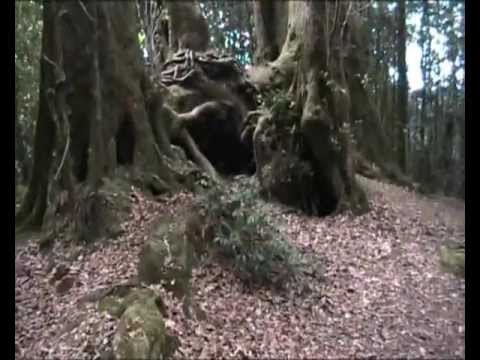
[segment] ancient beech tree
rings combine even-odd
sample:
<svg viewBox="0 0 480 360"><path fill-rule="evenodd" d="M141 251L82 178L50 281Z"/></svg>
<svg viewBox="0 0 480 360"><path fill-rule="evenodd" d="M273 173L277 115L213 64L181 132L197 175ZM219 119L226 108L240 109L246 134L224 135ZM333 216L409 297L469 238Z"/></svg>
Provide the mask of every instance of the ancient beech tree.
<svg viewBox="0 0 480 360"><path fill-rule="evenodd" d="M357 30L362 27L352 2L259 2L254 4L257 43L256 62L247 81L233 60L215 54L209 43L208 26L196 2L160 2L168 10L168 39L164 39L171 51L161 73L150 74L145 66L137 39L136 5L132 2L78 2L45 2L44 8L39 115L35 137L33 173L26 196L17 217L18 224L41 226L47 209L77 209L89 205L90 218L99 219L100 193L106 182L121 175L157 193L179 189L186 184L185 173L179 170L179 163L186 164L185 154L172 144L182 146L190 159L216 182L222 181L216 171L243 172L254 152L256 171L263 193L317 215L348 209L360 212L368 208L366 196L355 180L354 119L366 116L364 128L375 141L359 141L359 150L372 161L386 153L374 114L359 78L365 73L363 40ZM264 103L257 109L257 92ZM372 144L380 144L373 150Z"/></svg>
<svg viewBox="0 0 480 360"><path fill-rule="evenodd" d="M295 125L299 130L301 147L290 149L283 148L280 152L292 154L290 161L294 163L306 162L305 176L300 179L299 174L303 172L295 166L286 165L271 147L265 145L265 134L278 125L279 119L267 114L260 117L254 134L257 168L261 183L276 197L287 202L298 202L306 211L321 214L348 208L360 211L367 209L367 201L362 189L356 184L351 133L351 112L353 100L349 84L349 66L347 60L352 51L362 51L351 48L352 18L352 3L343 1L333 2L275 2L269 5L279 7L278 12L286 14L288 21L284 22L265 13L269 6L254 5L255 23L265 23L258 28L259 46L266 49L257 48L257 61L265 64L254 67L250 74L253 82L264 92L274 88L289 93L294 105L299 111L299 121ZM297 179L278 185L278 179L291 177ZM283 46L277 58L272 43ZM286 27L286 34L279 28ZM298 193L298 188L304 189Z"/></svg>
<svg viewBox="0 0 480 360"><path fill-rule="evenodd" d="M171 148L170 140L183 131L181 121L191 119L193 112L181 117L164 105L160 92L152 83L146 73L138 41L137 24L135 3L131 2L45 2L43 8L43 27L40 90L40 105L35 137L33 174L24 200L16 218L17 225L38 227L42 225L47 208L63 207L72 210L88 204L87 199L96 199L105 179L118 177L120 168L122 174L128 173L128 178L158 192L179 189L184 181L184 174L177 171L173 164L182 157ZM99 207L90 205L92 218L101 218L93 210Z"/></svg>

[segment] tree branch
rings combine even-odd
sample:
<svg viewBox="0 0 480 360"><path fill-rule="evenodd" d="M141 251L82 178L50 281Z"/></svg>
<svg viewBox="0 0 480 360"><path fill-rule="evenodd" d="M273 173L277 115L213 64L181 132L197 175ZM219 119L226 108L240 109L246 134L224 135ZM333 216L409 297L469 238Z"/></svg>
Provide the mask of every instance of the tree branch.
<svg viewBox="0 0 480 360"><path fill-rule="evenodd" d="M88 11L83 3L83 1L79 0L78 1L78 2L84 12L89 19L92 23L95 23L95 19L92 16Z"/></svg>

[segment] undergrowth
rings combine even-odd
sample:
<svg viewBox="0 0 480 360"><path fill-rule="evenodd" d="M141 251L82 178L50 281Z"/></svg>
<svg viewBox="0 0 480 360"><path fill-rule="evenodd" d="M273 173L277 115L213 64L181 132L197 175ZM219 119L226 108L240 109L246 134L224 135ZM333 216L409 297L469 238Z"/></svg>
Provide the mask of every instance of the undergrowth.
<svg viewBox="0 0 480 360"><path fill-rule="evenodd" d="M298 255L296 249L292 247L273 225L267 215L257 203L257 193L252 189L232 189L228 190L216 188L205 195L200 201L200 205L207 213L210 220L214 225L214 237L209 248L218 256L231 262L237 275L246 282L264 285L282 285L295 275L298 262Z"/></svg>
<svg viewBox="0 0 480 360"><path fill-rule="evenodd" d="M465 277L465 250L464 245L456 246L442 246L440 249L440 263L444 270L452 273L460 277Z"/></svg>

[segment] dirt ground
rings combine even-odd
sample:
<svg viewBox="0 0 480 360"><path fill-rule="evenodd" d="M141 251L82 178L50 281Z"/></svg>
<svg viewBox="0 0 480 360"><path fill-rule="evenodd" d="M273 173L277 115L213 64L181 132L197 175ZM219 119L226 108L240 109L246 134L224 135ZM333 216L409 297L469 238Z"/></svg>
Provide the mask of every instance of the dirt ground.
<svg viewBox="0 0 480 360"><path fill-rule="evenodd" d="M186 319L180 306L166 291L164 297L168 310L167 328L182 341L175 358L222 357L332 358L361 357L393 358L406 357L448 359L465 358L465 281L443 271L439 265L438 249L444 242L464 239L465 208L463 203L455 199L423 197L398 187L360 178L370 197L371 211L359 218L345 214L322 218L315 218L279 210L276 219L283 234L304 254L314 254L322 259L323 276L303 275L281 292L265 289L253 291L246 289L238 279L214 263L206 263L195 270L193 281L194 300L207 316L202 319ZM16 257L16 346L18 358L99 358L109 352L117 320L97 312L95 304L85 304L81 302L83 296L100 287L134 277L138 254L146 237L145 230L149 222L189 201L189 196L158 203L143 199L136 204L130 220L124 225L125 235L116 241L98 245L95 250L69 259L65 255L67 250L59 248L49 255L41 255L34 244L19 247ZM75 284L70 290L60 293L56 284L51 281L52 263L65 263Z"/></svg>

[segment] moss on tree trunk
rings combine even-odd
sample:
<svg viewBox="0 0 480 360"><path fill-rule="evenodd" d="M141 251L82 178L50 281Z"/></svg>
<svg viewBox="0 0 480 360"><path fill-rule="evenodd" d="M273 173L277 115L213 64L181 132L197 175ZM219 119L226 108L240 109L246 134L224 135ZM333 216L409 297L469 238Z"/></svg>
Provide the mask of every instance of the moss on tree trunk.
<svg viewBox="0 0 480 360"><path fill-rule="evenodd" d="M113 176L118 166L126 167L136 179L155 179L168 189L175 189L179 187L173 171L165 162L154 133L146 106L151 87L146 76L137 37L135 2L46 2L44 6L39 118L35 136L33 172L26 197L16 218L17 225L40 227L48 204L47 197L54 173L62 162L66 172L70 171L76 188L88 185L94 193L102 184L102 179ZM55 119L65 115L70 134L56 132ZM166 131L160 119L155 129L157 134ZM48 98L48 94L65 99L63 104ZM64 182L50 191L67 190ZM64 152L66 140L62 136L69 136L71 146ZM54 203L56 194L52 193L48 200Z"/></svg>
<svg viewBox="0 0 480 360"><path fill-rule="evenodd" d="M319 20L318 28L312 34L324 43L318 48L319 60L325 61L319 73L327 76L323 82L334 88L339 84L340 75L344 77L342 87L350 94L348 124L355 137L356 149L366 159L380 168L379 175L402 185L408 184L407 179L402 174L380 121L380 117L370 100L363 81L368 68L368 31L361 15L357 10L358 6L356 2L333 2L320 9L315 15ZM257 65L250 70L250 77L259 88L267 91L273 88L295 90L297 101L305 98L305 76L309 69L303 69L302 60L305 50L304 45L307 38L307 23L309 19L306 15L307 5L303 2L292 1L272 4L275 9L269 12L276 13L288 3L288 31L279 56L272 59L265 56L256 56ZM269 18L269 24L276 28L287 25L271 20L269 15L262 12L266 5L257 4L254 8L255 22L262 22ZM321 98L329 102L327 94L322 89ZM262 39L266 38L260 26L260 33L256 35ZM340 39L342 44L341 57L338 48ZM280 29L275 29L274 34L281 33ZM337 68L341 59L342 69ZM343 31L343 40L338 36ZM336 111L330 106L329 112ZM346 120L334 120L339 123ZM344 18L348 11L348 19ZM259 48L259 52L267 53ZM291 86L292 82L298 86Z"/></svg>
<svg viewBox="0 0 480 360"><path fill-rule="evenodd" d="M258 64L269 61L273 61L279 56L282 46L284 43L287 30L288 10L288 2L284 1L280 2L273 0L267 0L265 1L258 1L252 2L256 40L255 63Z"/></svg>
<svg viewBox="0 0 480 360"><path fill-rule="evenodd" d="M290 187L305 186L310 193L301 196L311 203L306 206L304 200L300 201L305 210L313 209L313 213L326 213L338 210L349 209L363 211L368 208L366 196L355 180L355 171L352 160L353 150L350 127L350 117L351 101L347 80L344 59L348 53L350 44L346 42L352 5L348 2L329 3L325 2L289 2L288 17L288 32L281 53L275 61L253 69L251 73L251 78L261 90L268 90L273 86L286 93L288 89L295 106L299 109L297 124L304 143L302 155L296 149L298 158L308 161L313 173L309 178L310 185L292 182ZM282 119L273 117L271 125L257 125L256 138L260 138L259 133L266 132ZM270 164L275 178L275 170L282 167L272 167L273 155L263 164L258 164L259 154L256 154L258 168ZM253 137L257 148L261 146ZM276 191L273 195L279 197L280 193ZM295 167L291 167L292 177Z"/></svg>

